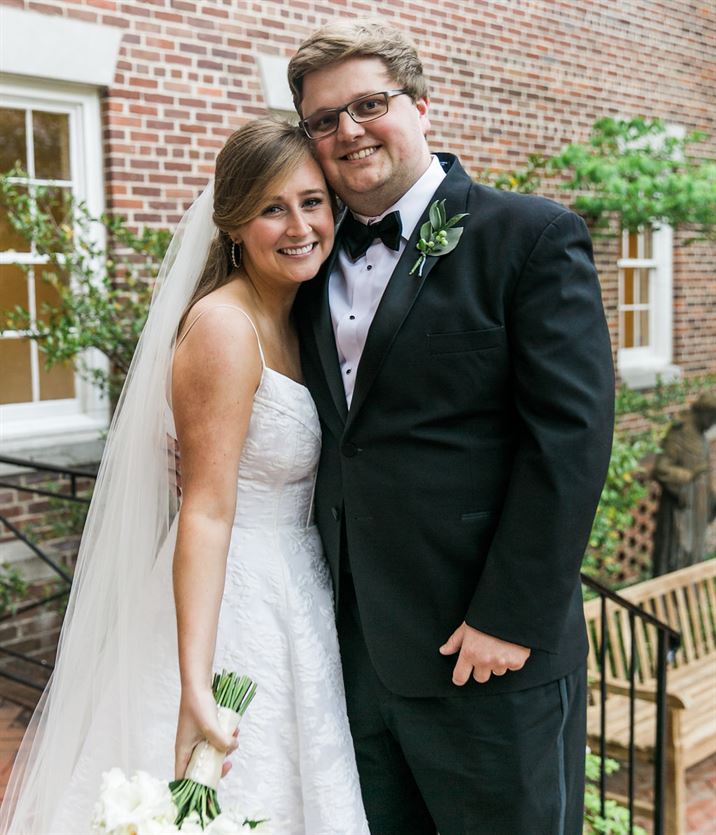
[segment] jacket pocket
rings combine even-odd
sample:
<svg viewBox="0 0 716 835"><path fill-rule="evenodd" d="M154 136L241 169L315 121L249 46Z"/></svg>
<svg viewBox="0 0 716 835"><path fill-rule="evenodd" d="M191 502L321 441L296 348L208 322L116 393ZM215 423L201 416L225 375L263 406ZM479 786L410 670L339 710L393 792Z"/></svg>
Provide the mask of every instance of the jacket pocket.
<svg viewBox="0 0 716 835"><path fill-rule="evenodd" d="M439 333L428 333L429 354L434 355L486 350L501 345L505 339L505 330L503 326L493 328L467 331Z"/></svg>
<svg viewBox="0 0 716 835"><path fill-rule="evenodd" d="M482 511L478 511L463 513L461 516L461 521L466 522L475 521L491 517L495 515L496 511L494 510L484 510Z"/></svg>

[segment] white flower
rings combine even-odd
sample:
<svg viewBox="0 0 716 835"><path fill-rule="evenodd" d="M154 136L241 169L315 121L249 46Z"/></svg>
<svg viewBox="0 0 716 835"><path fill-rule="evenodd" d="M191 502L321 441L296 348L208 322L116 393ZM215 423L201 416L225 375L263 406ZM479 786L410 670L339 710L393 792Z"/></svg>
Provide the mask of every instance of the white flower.
<svg viewBox="0 0 716 835"><path fill-rule="evenodd" d="M243 827L244 816L236 817L234 814L225 812L216 817L209 825L205 831L205 835L237 835Z"/></svg>
<svg viewBox="0 0 716 835"><path fill-rule="evenodd" d="M145 772L139 771L132 777L132 782L136 788L136 802L135 813L139 820L167 820L174 822L177 812L168 784L166 782L155 779Z"/></svg>
<svg viewBox="0 0 716 835"><path fill-rule="evenodd" d="M173 821L152 819L144 821L137 829L137 835L179 835L180 830L176 826Z"/></svg>
<svg viewBox="0 0 716 835"><path fill-rule="evenodd" d="M103 835L168 835L177 830L173 823L176 816L176 810L167 783L155 779L143 772L138 772L129 781L120 769L115 768L103 775L100 797L95 809L93 828L96 833Z"/></svg>
<svg viewBox="0 0 716 835"><path fill-rule="evenodd" d="M184 835L203 835L204 832L209 830L203 830L200 823L200 820L196 812L191 812L183 821L181 825L180 832Z"/></svg>
<svg viewBox="0 0 716 835"><path fill-rule="evenodd" d="M137 772L129 780L120 768L113 768L102 776L100 797L95 807L95 814L92 826L95 835L249 835L250 827L244 825L245 820L263 820L264 814L247 814L235 809L222 813L203 830L197 813L193 812L184 820L180 830L174 823L177 811L167 783L156 779L144 772ZM273 829L268 820L257 827L257 835L270 835Z"/></svg>

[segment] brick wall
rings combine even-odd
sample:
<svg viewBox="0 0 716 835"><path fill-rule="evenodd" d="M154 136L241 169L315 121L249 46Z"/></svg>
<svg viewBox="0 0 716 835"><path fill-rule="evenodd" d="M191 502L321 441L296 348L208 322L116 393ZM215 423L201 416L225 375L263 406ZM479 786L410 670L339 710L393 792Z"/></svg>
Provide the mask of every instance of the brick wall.
<svg viewBox="0 0 716 835"><path fill-rule="evenodd" d="M29 522L39 522L42 517L50 508L50 504L47 498L11 488L0 488L0 511L12 524L21 528ZM46 476L36 473L13 476L2 479L10 483L29 487L44 485L46 481ZM15 538L4 526L0 525L0 544L11 541Z"/></svg>
<svg viewBox="0 0 716 835"><path fill-rule="evenodd" d="M408 29L423 57L432 92L432 146L456 151L472 174L486 167L508 168L521 164L529 152L553 153L567 141L584 139L594 119L604 115L661 117L684 128L705 130L712 137L699 150L716 158L716 7L702 0L589 0L473 0L469 4L452 0L391 0L391 4L374 0L89 0L0 0L0 4L121 27L124 32L115 81L105 94L103 108L107 205L139 224L172 225L206 181L225 136L248 118L265 113L265 101L256 58L257 53L290 56L304 36L330 18L379 14ZM675 361L690 374L716 370L716 311L714 285L716 258L713 247L675 248ZM608 314L616 337L616 243L599 242L597 252Z"/></svg>
<svg viewBox="0 0 716 835"><path fill-rule="evenodd" d="M171 0L47 0L0 0L3 5L119 27L124 31L115 81L103 94L103 129L106 201L110 210L126 215L132 223L171 226L204 185L225 137L247 119L265 113L266 104L256 54L290 56L304 36L321 24L336 17L382 15L408 30L422 54L431 89L432 148L456 151L469 172L521 166L529 152L552 153L569 141L584 140L594 119L602 115L661 117L688 130L705 130L712 138L699 149L705 156L716 157L716 8L703 0L589 0L471 0L467 3L452 0ZM681 247L677 236L674 257L674 361L690 373L716 372L715 252L704 246ZM41 654L56 638L57 620L49 613L34 621L2 625L0 640ZM617 344L617 241L598 239L594 245L613 342ZM47 508L45 500L4 490L0 494L3 511L19 523L38 522ZM638 573L642 565L645 537L624 538L625 575ZM637 530L649 529L653 500L641 510Z"/></svg>

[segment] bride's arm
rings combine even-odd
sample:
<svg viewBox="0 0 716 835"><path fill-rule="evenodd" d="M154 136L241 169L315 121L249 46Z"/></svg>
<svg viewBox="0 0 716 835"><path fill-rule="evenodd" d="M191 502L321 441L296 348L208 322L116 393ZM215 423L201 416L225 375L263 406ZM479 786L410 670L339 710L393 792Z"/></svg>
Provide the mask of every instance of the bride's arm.
<svg viewBox="0 0 716 835"><path fill-rule="evenodd" d="M237 311L225 308L205 311L177 349L173 365L172 402L182 460L182 498L173 568L173 580L177 620L181 692L181 700L175 751L175 775L182 778L194 746L205 737L218 749L233 750L237 744L218 728L216 708L210 688L220 606L224 585L226 561L235 509L239 460L253 405L253 398L261 376L261 363L255 334L244 316Z"/></svg>

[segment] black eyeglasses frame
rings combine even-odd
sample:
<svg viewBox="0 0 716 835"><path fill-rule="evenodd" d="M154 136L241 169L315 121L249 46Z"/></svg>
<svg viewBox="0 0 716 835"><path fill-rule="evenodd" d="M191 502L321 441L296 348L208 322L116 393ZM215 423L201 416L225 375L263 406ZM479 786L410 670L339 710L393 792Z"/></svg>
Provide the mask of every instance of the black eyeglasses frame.
<svg viewBox="0 0 716 835"><path fill-rule="evenodd" d="M304 131L308 138L314 141L319 141L332 135L337 132L340 125L340 114L346 112L351 119L357 124L360 124L376 120L387 114L389 110L389 100L396 95L409 94L407 90L403 89L394 89L364 95L357 98L339 108L332 108L316 111L305 119L299 120L299 125ZM385 96L386 110L378 115L369 118L359 119L350 111L351 106L363 100L373 98L379 96ZM319 113L324 114L336 114L336 125L334 129L328 133L324 133L317 137L312 136L308 127L308 121Z"/></svg>

